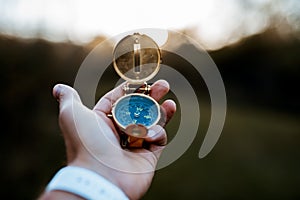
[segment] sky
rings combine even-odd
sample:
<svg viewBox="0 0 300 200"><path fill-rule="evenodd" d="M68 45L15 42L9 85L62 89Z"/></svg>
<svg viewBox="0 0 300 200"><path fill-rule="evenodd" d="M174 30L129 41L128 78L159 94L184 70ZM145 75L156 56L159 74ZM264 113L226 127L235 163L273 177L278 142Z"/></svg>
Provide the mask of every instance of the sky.
<svg viewBox="0 0 300 200"><path fill-rule="evenodd" d="M149 1L135 0L51 0L0 0L0 33L5 34L14 35L25 38L39 37L56 42L65 41L71 41L77 43L87 43L97 36L102 35L109 37L128 31L135 29L146 28L156 28L176 30L190 30L195 38L201 42L209 49L217 49L229 44L233 43L246 36L258 33L263 31L269 26L274 14L279 14L285 16L286 20L298 29L297 24L299 17L300 10L299 1L295 0L186 0L182 1L154 0Z"/></svg>

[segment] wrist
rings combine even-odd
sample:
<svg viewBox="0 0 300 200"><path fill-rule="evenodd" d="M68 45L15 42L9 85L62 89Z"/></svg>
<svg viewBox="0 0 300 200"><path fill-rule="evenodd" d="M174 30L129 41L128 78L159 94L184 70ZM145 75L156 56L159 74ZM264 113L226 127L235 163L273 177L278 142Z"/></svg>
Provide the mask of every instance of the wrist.
<svg viewBox="0 0 300 200"><path fill-rule="evenodd" d="M78 156L75 160L68 164L69 166L73 166L82 167L91 170L105 178L123 191L125 195L131 199L140 199L146 192L149 187L150 183L149 183L151 179L152 180L154 173L155 172L152 172L144 174L132 174L125 172L119 171L103 164L99 161L91 157L84 156L82 157ZM146 181L140 181L143 180L143 176L147 176ZM139 183L139 188L138 190L135 183Z"/></svg>
<svg viewBox="0 0 300 200"><path fill-rule="evenodd" d="M85 157L81 158L79 155L78 158L68 164L68 166L72 166L77 167L84 168L88 170L92 171L97 174L101 176L113 184L121 190L124 191L121 185L118 181L118 176L115 175L118 174L118 171L113 170L115 169L110 168L103 164L99 161L92 157L88 158L89 157Z"/></svg>
<svg viewBox="0 0 300 200"><path fill-rule="evenodd" d="M102 199L129 200L125 194L122 190L112 183L103 177L93 171L82 167L72 166L67 166L58 171L46 188L46 192L55 191L62 191L70 193L85 199L98 200Z"/></svg>

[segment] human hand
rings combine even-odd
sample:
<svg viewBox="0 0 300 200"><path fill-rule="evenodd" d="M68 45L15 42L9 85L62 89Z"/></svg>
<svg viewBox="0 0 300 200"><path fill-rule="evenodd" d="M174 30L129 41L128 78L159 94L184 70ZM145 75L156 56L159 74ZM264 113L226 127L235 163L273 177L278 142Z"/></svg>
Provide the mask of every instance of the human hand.
<svg viewBox="0 0 300 200"><path fill-rule="evenodd" d="M104 177L124 191L130 199L139 199L148 189L151 184L157 162L167 142L167 138L166 133L163 127L173 115L176 109L175 103L171 100L167 100L162 103L161 108L164 119L162 125L156 125L149 130L145 141L149 143L149 148L132 149L126 150L122 149L120 145L119 131L112 119L107 116L111 111L113 103L119 98L124 95L122 84L101 98L92 110L83 105L77 92L72 88L66 85L58 84L53 88L53 94L59 102L59 124L65 141L68 165L82 167L92 170ZM158 101L169 91L169 84L165 81L161 80L154 83L151 87L151 97Z"/></svg>

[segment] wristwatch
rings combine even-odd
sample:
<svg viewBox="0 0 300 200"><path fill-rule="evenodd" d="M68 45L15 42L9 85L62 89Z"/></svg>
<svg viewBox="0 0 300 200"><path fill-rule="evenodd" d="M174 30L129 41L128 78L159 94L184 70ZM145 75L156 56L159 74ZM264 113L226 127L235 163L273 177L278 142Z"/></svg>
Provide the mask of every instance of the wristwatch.
<svg viewBox="0 0 300 200"><path fill-rule="evenodd" d="M160 105L150 96L151 86L146 82L155 76L159 71L161 60L161 55L159 47L152 38L144 34L134 33L123 38L115 47L113 53L113 62L114 68L120 77L127 81L123 88L125 95L120 98L113 104L112 111L112 115L113 119L119 128L121 132L120 136L121 140L121 146L124 148L138 148L146 146L144 139L147 135L148 129L157 124L160 119Z"/></svg>

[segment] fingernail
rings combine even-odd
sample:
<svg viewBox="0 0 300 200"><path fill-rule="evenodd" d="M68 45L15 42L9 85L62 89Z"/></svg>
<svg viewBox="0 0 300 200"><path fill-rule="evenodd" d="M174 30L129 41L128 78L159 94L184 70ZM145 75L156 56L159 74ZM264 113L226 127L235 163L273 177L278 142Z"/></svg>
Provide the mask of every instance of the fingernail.
<svg viewBox="0 0 300 200"><path fill-rule="evenodd" d="M63 88L59 85L55 86L55 97L57 100L58 102L60 97L60 96L62 89Z"/></svg>
<svg viewBox="0 0 300 200"><path fill-rule="evenodd" d="M147 135L148 137L152 137L157 134L155 131L150 129L149 131L148 129L148 134Z"/></svg>

